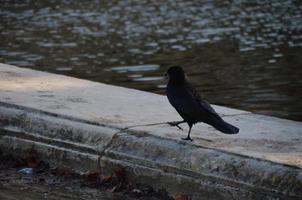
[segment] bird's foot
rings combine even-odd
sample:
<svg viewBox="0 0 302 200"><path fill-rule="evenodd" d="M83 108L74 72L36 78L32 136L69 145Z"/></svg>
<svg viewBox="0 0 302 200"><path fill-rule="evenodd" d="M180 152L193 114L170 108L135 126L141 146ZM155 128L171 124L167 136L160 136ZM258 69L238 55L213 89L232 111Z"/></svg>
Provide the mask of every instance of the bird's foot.
<svg viewBox="0 0 302 200"><path fill-rule="evenodd" d="M180 121L181 122L178 121L174 122L169 122L167 123L171 126L175 126L181 130L183 130L179 125L179 124L184 122Z"/></svg>
<svg viewBox="0 0 302 200"><path fill-rule="evenodd" d="M185 137L187 138L180 138L183 140L188 140L192 142L194 140L189 137Z"/></svg>

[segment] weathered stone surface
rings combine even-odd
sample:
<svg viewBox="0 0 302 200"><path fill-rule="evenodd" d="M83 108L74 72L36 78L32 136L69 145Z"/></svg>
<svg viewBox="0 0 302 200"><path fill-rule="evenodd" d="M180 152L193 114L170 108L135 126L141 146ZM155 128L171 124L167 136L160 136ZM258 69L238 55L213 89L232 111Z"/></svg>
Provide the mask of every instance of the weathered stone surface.
<svg viewBox="0 0 302 200"><path fill-rule="evenodd" d="M165 172L170 175L169 181L175 184L169 184L171 192L175 192L180 191L194 196L198 199L198 192L191 188L196 186L185 181L192 178L199 183L197 187L212 187L212 192L207 191L206 196L214 200L217 190L223 193L224 199L238 199L251 192L279 197L297 194L302 194L302 188L301 169L299 168L282 165L262 159L254 159L254 158L202 146L189 145L185 142L166 139L145 133L137 133L121 133L116 136L100 161L107 163L100 166L106 166L110 162L115 163L124 162L129 168L133 168L136 177L143 176L147 183L153 183L157 188L165 187L167 181L157 181L167 178ZM146 171L152 169L157 173L149 175ZM180 178L179 175L185 179Z"/></svg>
<svg viewBox="0 0 302 200"><path fill-rule="evenodd" d="M1 150L5 152L13 155L16 157L20 157L24 156L24 150L31 149L35 149L39 154L39 159L43 160L52 166L58 166L64 168L71 168L75 170L80 172L84 172L90 170L100 170L99 162L100 156L97 154L75 150L67 147L61 146L57 144L49 144L42 142L35 141L30 139L26 139L17 137L7 136L0 136L0 144Z"/></svg>
<svg viewBox="0 0 302 200"><path fill-rule="evenodd" d="M45 140L45 143L60 143L76 148L88 149L86 151L100 152L104 151L104 147L108 144L113 136L119 129L104 126L91 122L66 116L58 115L48 112L44 112L34 109L0 102L0 125L9 132L20 132L13 134L19 136L23 135L38 141Z"/></svg>
<svg viewBox="0 0 302 200"><path fill-rule="evenodd" d="M104 173L112 173L113 167L120 166L126 168L130 180L149 184L159 189L164 188L171 193L183 192L195 199L207 198L212 199L302 199L302 123L267 116L259 115L244 111L217 106L214 108L227 120L240 128L240 133L236 135L225 135L204 124L198 124L193 127L192 136L194 142L186 142L179 139L187 133L161 122L180 120L179 116L168 103L166 97L150 93L83 80L0 64L0 147L3 152L9 152L18 155L25 149L32 146L38 150L43 158L48 160L51 164L67 166L82 171L100 169ZM147 124L162 123L155 125Z"/></svg>

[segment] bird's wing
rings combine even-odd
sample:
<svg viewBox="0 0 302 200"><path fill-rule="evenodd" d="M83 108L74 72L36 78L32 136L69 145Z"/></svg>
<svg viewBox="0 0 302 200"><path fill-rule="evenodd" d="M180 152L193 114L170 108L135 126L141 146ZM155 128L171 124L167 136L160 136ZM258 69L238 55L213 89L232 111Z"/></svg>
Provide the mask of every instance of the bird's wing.
<svg viewBox="0 0 302 200"><path fill-rule="evenodd" d="M187 83L187 87L191 89L188 90L190 91L193 98L194 99L198 102L202 109L212 114L217 115L218 115L211 105L205 100L204 100L193 86L189 83Z"/></svg>
<svg viewBox="0 0 302 200"><path fill-rule="evenodd" d="M194 99L188 91L186 87L176 87L168 85L167 90L167 96L171 104L183 118L187 121L194 121L194 119L199 118L200 112L199 105Z"/></svg>

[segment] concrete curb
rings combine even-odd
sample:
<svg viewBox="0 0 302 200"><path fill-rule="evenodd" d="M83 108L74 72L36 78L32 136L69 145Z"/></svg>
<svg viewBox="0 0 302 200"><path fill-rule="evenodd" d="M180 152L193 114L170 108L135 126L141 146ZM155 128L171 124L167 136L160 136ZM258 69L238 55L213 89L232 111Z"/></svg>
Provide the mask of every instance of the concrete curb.
<svg viewBox="0 0 302 200"><path fill-rule="evenodd" d="M40 153L43 159L48 161L52 165L64 166L81 171L94 170L100 170L105 174L111 174L114 167L121 166L125 168L131 181L142 183L146 183L158 189L164 188L172 194L181 192L189 195L194 199L206 198L213 199L302 199L302 177L301 168L284 165L264 160L236 154L206 147L201 147L181 141L177 141L156 136L144 132L132 131L124 131L119 129L65 116L54 115L54 114L0 102L0 132L1 136L0 145L2 151L18 155L26 148L33 147Z"/></svg>
<svg viewBox="0 0 302 200"><path fill-rule="evenodd" d="M83 80L0 64L0 150L4 153L13 154L19 156L26 148L33 147L40 153L41 158L54 166L65 166L79 171L100 170L103 175L112 173L113 168L120 166L126 169L129 180L135 182L148 184L157 189L166 189L170 194L183 193L189 196L194 200L205 199L302 199L302 160L301 155L302 123L254 114L248 112L222 107L216 107L220 114L226 115L225 119L239 126L241 130L240 134L234 136L222 135L204 124L198 124L192 132L194 142L181 141L178 134L182 132L166 125L154 126L138 126L139 124L178 120L177 115L163 96L130 89L101 84ZM154 110L160 111L154 117Z"/></svg>

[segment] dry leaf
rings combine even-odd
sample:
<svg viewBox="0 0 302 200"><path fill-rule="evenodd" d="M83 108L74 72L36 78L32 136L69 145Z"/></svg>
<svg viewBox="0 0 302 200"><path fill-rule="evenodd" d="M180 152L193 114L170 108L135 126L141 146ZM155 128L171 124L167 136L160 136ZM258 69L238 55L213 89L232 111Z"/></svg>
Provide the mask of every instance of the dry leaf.
<svg viewBox="0 0 302 200"><path fill-rule="evenodd" d="M182 194L177 194L174 196L174 200L188 200L188 197Z"/></svg>

